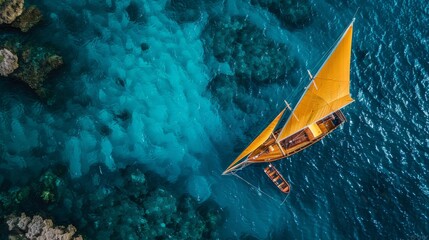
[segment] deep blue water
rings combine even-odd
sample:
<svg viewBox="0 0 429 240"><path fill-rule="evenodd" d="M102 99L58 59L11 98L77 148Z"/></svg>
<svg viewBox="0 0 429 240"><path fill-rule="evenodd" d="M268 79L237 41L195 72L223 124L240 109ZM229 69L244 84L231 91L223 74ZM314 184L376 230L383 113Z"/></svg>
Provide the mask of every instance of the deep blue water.
<svg viewBox="0 0 429 240"><path fill-rule="evenodd" d="M67 166L71 177L76 180L87 174L91 166L103 165L107 171L115 171L129 164L140 164L171 182L180 181L181 191L192 195L200 201L212 200L219 204L226 217L219 229L221 238L234 239L246 234L261 239L423 239L429 238L429 182L428 178L429 140L429 6L426 1L398 1L382 2L349 0L340 2L316 0L310 2L313 8L312 21L298 28L283 25L274 15L245 1L182 2L190 12L177 11L166 1L83 1L66 0L32 2L41 8L45 16L43 23L25 37L33 41L54 47L64 58L66 65L51 76L49 87L54 93L54 103L49 107L23 87L0 82L0 168L4 178L18 184L59 161ZM276 163L292 185L292 191L284 205L279 206L282 197L264 176L261 165L247 167L240 175L273 196L275 201L256 191L235 177L220 175L236 156L283 107L283 99L296 103L308 82L307 69L315 69L324 54L350 22L358 8L354 30L351 72L351 93L356 101L343 111L348 119L346 124L321 142L298 154ZM211 18L226 18L230 16L241 16L266 38L278 44L285 44L296 63L286 76L264 83L252 82L250 86L224 85L225 91L219 98L209 87L213 77L222 73L231 75L238 66L225 66L214 61L204 35ZM108 136L101 134L99 129L107 127L111 131ZM117 118L125 111L127 119ZM38 149L44 154L34 154L34 149ZM142 43L150 47L146 51Z"/></svg>

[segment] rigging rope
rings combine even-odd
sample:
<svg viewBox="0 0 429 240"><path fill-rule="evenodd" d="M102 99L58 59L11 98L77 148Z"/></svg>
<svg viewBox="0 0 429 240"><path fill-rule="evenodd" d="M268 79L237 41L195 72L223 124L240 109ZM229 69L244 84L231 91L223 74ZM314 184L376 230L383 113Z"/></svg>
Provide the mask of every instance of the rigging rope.
<svg viewBox="0 0 429 240"><path fill-rule="evenodd" d="M278 202L278 199L273 198L272 196L263 191L259 188L258 188L234 172L230 173L243 181L255 189L259 192L264 194L273 200L273 201ZM281 205L285 202L289 194L286 197L280 204Z"/></svg>
<svg viewBox="0 0 429 240"><path fill-rule="evenodd" d="M288 194L287 195L283 201L281 202L280 206L284 204L282 203L285 203L287 199L288 198L290 193ZM290 186L289 184L290 192L292 189L291 184Z"/></svg>

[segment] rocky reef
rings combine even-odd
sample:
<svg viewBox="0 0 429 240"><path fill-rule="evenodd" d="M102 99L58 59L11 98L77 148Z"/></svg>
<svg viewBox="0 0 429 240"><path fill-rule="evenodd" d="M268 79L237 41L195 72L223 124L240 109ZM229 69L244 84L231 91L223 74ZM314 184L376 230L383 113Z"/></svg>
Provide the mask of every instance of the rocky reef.
<svg viewBox="0 0 429 240"><path fill-rule="evenodd" d="M24 10L22 14L18 17L17 17L15 21L11 23L12 28L13 27L18 28L23 32L27 32L28 31L38 23L42 20L42 14L40 10L35 6L30 6L30 7Z"/></svg>
<svg viewBox="0 0 429 240"><path fill-rule="evenodd" d="M309 1L310 0L284 0L280 1L274 0L251 0L251 5L259 6L266 9L277 17L284 26L290 29L301 28L305 26L311 22L313 18L314 12Z"/></svg>
<svg viewBox="0 0 429 240"><path fill-rule="evenodd" d="M24 5L24 0L0 0L0 24L6 24L19 29L23 32L27 32L31 28L37 24L42 18L42 14L39 9L35 6L31 6L25 10Z"/></svg>
<svg viewBox="0 0 429 240"><path fill-rule="evenodd" d="M6 222L10 231L9 238L10 239L48 240L52 240L56 239L60 240L83 240L82 236L76 236L77 229L72 225L68 225L67 227L59 226L54 226L52 219L44 219L38 215L31 217L25 215L27 214L23 213L19 216L11 215L6 218Z"/></svg>
<svg viewBox="0 0 429 240"><path fill-rule="evenodd" d="M5 62L6 57L0 64L0 73L3 73L2 68L3 65L8 66L9 71L3 71L7 75L1 74L4 76L22 81L32 89L34 90L37 95L43 98L46 98L48 93L44 86L44 83L48 77L49 73L63 65L62 57L54 53L54 51L46 47L37 47L33 45L23 43L18 40L14 41L9 41L0 45L1 46L16 57L16 64L12 64L12 61ZM14 66L18 66L19 61L19 67L13 68Z"/></svg>
<svg viewBox="0 0 429 240"><path fill-rule="evenodd" d="M17 79L23 82L36 92L36 94L43 98L48 95L43 83L47 78L49 73L63 64L63 60L50 49L46 47L37 46L38 44L33 40L30 41L21 34L6 28L2 28L4 34L0 40L0 76L12 79ZM27 32L38 23L42 18L42 13L36 6L24 7L24 0L0 0L0 23L6 26L18 28L23 32Z"/></svg>
<svg viewBox="0 0 429 240"><path fill-rule="evenodd" d="M127 167L111 173L103 166L93 167L90 172L79 180L73 180L69 178L65 167L58 165L55 169L50 169L21 187L7 187L12 185L5 180L0 184L0 216L6 216L22 212L33 212L43 216L49 216L57 222L70 223L77 227L84 238L93 239L210 239L218 237L217 229L223 220L223 214L215 203L207 201L200 204L192 197L175 190L180 188L164 181L159 176L149 172L145 174L140 166ZM38 220L39 226L53 227L52 222L47 222L39 217L31 219L23 214L22 218L28 223ZM20 231L19 217L14 217L10 228L17 234L25 234L22 229ZM70 227L62 229L62 234L72 233L72 237L76 228ZM0 232L0 238L4 237Z"/></svg>
<svg viewBox="0 0 429 240"><path fill-rule="evenodd" d="M0 24L11 24L17 17L21 15L24 9L24 0L0 0Z"/></svg>
<svg viewBox="0 0 429 240"><path fill-rule="evenodd" d="M0 50L0 74L1 76L6 77L10 74L14 72L18 67L18 57L13 53L9 50L5 48L1 49Z"/></svg>

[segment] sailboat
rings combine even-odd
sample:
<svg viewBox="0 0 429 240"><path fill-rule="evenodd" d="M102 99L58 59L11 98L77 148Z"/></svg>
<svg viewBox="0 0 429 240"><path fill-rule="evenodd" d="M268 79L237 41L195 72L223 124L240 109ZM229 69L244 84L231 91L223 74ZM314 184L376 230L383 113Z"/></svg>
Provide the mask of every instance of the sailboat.
<svg viewBox="0 0 429 240"><path fill-rule="evenodd" d="M352 41L354 18L335 44L328 56L314 76L309 72L311 80L304 93L296 105L293 110L288 104L262 132L239 155L227 168L222 175L232 174L251 164L258 163L265 163L277 161L293 155L309 147L324 138L344 123L346 119L341 110L354 101L350 94L350 65ZM283 126L277 127L287 108L292 111L286 122Z"/></svg>

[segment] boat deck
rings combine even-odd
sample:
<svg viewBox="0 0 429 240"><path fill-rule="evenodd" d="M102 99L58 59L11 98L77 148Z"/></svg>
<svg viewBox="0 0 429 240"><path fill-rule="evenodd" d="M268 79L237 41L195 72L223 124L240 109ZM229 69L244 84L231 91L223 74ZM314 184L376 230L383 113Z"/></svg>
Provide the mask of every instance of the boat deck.
<svg viewBox="0 0 429 240"><path fill-rule="evenodd" d="M296 133L277 143L276 139L281 130L279 130L272 134L271 137L248 157L248 162L269 162L278 160L294 154L306 148L319 141L346 121L344 116L341 111L337 111L314 124L314 126L308 127ZM319 132L313 132L315 128Z"/></svg>

